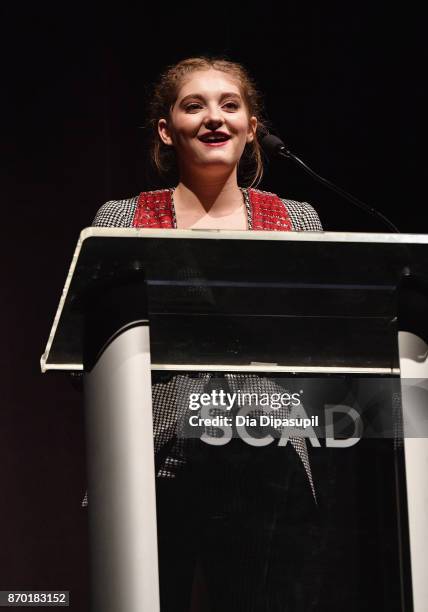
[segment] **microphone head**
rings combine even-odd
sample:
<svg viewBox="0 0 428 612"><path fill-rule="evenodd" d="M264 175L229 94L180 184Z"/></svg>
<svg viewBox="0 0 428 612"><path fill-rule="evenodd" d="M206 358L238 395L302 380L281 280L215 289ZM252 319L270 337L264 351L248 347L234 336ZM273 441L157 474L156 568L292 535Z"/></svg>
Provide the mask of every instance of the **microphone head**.
<svg viewBox="0 0 428 612"><path fill-rule="evenodd" d="M278 137L272 134L268 134L261 140L261 144L264 151L271 157L277 156L286 150L284 142Z"/></svg>

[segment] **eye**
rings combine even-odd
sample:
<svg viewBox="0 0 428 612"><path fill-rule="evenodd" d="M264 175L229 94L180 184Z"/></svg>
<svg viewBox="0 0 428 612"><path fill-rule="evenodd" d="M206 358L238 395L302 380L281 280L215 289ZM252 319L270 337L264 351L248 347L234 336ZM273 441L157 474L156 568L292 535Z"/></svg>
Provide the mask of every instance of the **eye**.
<svg viewBox="0 0 428 612"><path fill-rule="evenodd" d="M185 111L188 112L195 112L201 108L201 104L196 102L192 102L194 103L190 103L185 106Z"/></svg>
<svg viewBox="0 0 428 612"><path fill-rule="evenodd" d="M234 111L239 109L239 103L235 101L226 101L223 106L226 107L227 110L231 110Z"/></svg>

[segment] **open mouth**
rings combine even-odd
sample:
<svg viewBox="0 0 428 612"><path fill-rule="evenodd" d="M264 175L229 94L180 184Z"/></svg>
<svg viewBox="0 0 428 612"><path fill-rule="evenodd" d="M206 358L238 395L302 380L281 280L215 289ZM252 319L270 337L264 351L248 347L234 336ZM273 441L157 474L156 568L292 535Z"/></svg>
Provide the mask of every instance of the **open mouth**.
<svg viewBox="0 0 428 612"><path fill-rule="evenodd" d="M210 144L217 145L223 144L228 141L232 137L228 134L223 132L210 132L197 137L200 141L206 144Z"/></svg>

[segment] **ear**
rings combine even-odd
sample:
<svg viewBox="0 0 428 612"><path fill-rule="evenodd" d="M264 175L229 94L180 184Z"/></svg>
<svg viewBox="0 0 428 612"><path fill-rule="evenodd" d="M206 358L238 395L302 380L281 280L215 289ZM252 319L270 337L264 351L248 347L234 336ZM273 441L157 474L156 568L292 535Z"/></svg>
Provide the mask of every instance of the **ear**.
<svg viewBox="0 0 428 612"><path fill-rule="evenodd" d="M166 119L159 119L158 124L158 133L160 138L165 145L171 146L173 145L173 141L168 127L168 123Z"/></svg>
<svg viewBox="0 0 428 612"><path fill-rule="evenodd" d="M254 140L257 128L257 123L258 125L257 118L253 116L249 118L249 124L247 136L247 143L249 143L253 141Z"/></svg>

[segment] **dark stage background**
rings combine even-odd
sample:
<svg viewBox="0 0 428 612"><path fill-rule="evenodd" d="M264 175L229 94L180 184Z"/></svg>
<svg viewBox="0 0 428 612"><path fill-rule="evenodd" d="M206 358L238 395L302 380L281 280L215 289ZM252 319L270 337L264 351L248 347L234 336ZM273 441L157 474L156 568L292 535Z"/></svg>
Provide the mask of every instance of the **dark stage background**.
<svg viewBox="0 0 428 612"><path fill-rule="evenodd" d="M422 131L424 74L423 20L408 3L393 13L389 2L368 7L356 2L311 5L307 3L265 2L256 4L204 3L191 2L150 6L117 4L99 11L76 3L56 6L3 6L3 99L2 128L6 157L3 182L2 279L3 338L1 355L0 480L3 493L1 507L0 588L71 589L73 610L85 611L88 585L86 515L79 506L85 489L84 431L81 398L63 375L40 375L39 359L44 348L80 229L90 224L98 207L108 199L129 197L148 187L141 126L145 121L143 104L148 87L162 68L192 54L223 54L246 65L264 91L268 117L292 150L319 172L386 214L404 232L428 233L423 190ZM298 168L271 163L262 187L291 198L310 201L318 210L326 230L383 231L380 225L305 176ZM350 609L344 592L332 602L340 609Z"/></svg>

